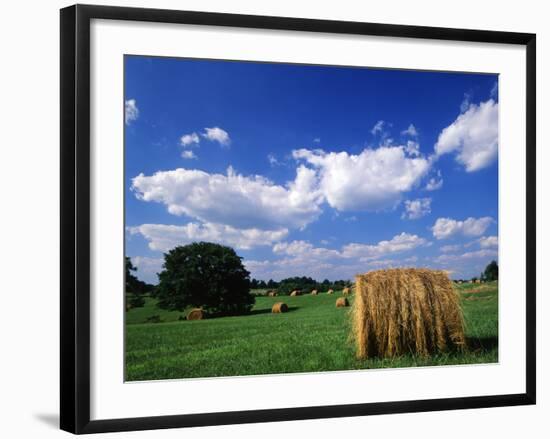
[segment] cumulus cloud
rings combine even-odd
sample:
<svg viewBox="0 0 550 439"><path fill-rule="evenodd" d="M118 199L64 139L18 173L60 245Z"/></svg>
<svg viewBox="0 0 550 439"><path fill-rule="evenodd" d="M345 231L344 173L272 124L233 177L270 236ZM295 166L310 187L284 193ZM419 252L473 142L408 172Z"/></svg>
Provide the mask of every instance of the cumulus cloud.
<svg viewBox="0 0 550 439"><path fill-rule="evenodd" d="M411 123L407 129L401 132L402 135L407 135L412 137L416 137L418 136L418 132L415 126Z"/></svg>
<svg viewBox="0 0 550 439"><path fill-rule="evenodd" d="M192 133L183 135L180 139L180 145L187 147L194 145L196 145L200 143L200 139L198 134L195 132Z"/></svg>
<svg viewBox="0 0 550 439"><path fill-rule="evenodd" d="M481 248L497 248L498 246L498 237L496 236L488 236L486 237L481 237L479 240L479 244Z"/></svg>
<svg viewBox="0 0 550 439"><path fill-rule="evenodd" d="M227 132L221 128L217 127L210 128L205 128L205 130L202 134L203 137L211 141L218 142L221 146L228 147L231 142L228 132Z"/></svg>
<svg viewBox="0 0 550 439"><path fill-rule="evenodd" d="M126 125L128 125L133 121L137 120L139 116L139 110L135 99L129 99L125 101L125 121Z"/></svg>
<svg viewBox="0 0 550 439"><path fill-rule="evenodd" d="M433 235L437 240L446 239L458 235L470 237L481 236L494 221L491 217L486 217L476 218L470 217L463 221L456 220L449 218L438 218L432 228Z"/></svg>
<svg viewBox="0 0 550 439"><path fill-rule="evenodd" d="M381 241L374 245L354 243L348 244L342 248L342 256L349 258L358 258L362 261L366 261L376 259L391 254L404 252L414 249L418 247L430 245L429 241L416 235L403 232L400 234L395 236L390 240Z"/></svg>
<svg viewBox="0 0 550 439"><path fill-rule="evenodd" d="M425 190L430 191L440 190L443 185L443 179L439 170L437 173L437 177L431 177L425 187Z"/></svg>
<svg viewBox="0 0 550 439"><path fill-rule="evenodd" d="M498 256L498 252L496 250L488 249L479 250L456 255L451 254L447 254L441 255L435 258L435 262L444 264L462 262L473 260L482 259L494 258Z"/></svg>
<svg viewBox="0 0 550 439"><path fill-rule="evenodd" d="M268 154L267 158L270 165L270 166L274 167L280 165L280 163L277 158L274 154L270 153L271 154Z"/></svg>
<svg viewBox="0 0 550 439"><path fill-rule="evenodd" d="M383 120L379 120L373 127L371 130L371 134L375 135L379 133L383 133L384 131L385 122Z"/></svg>
<svg viewBox="0 0 550 439"><path fill-rule="evenodd" d="M328 260L332 258L342 257L339 251L320 247L315 247L307 241L297 240L298 241L276 243L273 247L273 252L277 254L283 254L293 256L308 256L317 260Z"/></svg>
<svg viewBox="0 0 550 439"><path fill-rule="evenodd" d="M404 147L405 150L408 155L417 157L420 156L419 143L415 141L409 140Z"/></svg>
<svg viewBox="0 0 550 439"><path fill-rule="evenodd" d="M421 199L409 200L405 200L405 210L402 215L402 219L408 219L412 220L421 218L431 213L431 198L419 198Z"/></svg>
<svg viewBox="0 0 550 439"><path fill-rule="evenodd" d="M288 233L288 229L266 230L262 230L254 228L246 229L239 229L225 225L209 223L189 223L184 225L145 224L127 228L131 234L139 234L146 239L151 250L165 252L177 246L199 241L209 241L231 246L240 249L245 250L260 246L272 245L273 243L285 238Z"/></svg>
<svg viewBox="0 0 550 439"><path fill-rule="evenodd" d="M306 275L317 279L326 278L329 273L332 279L338 278L343 279L352 278L356 273L364 271L366 267L376 268L381 266L410 264L417 261L418 257L414 256L399 260L394 256L418 247L429 245L426 240L415 235L403 233L387 241L381 241L375 244L351 243L338 249L333 249L322 247L317 247L307 241L299 240L276 243L273 247L273 253L281 258L274 260L248 260L244 262L253 277L260 279L277 279L297 275L301 276Z"/></svg>
<svg viewBox="0 0 550 439"><path fill-rule="evenodd" d="M302 149L293 151L293 157L297 160L303 160L314 168L319 179L319 188L330 206L341 211L375 211L394 207L401 198L402 194L414 188L430 168L430 163L427 159L420 157L412 158L407 156L403 146L393 147L380 147L376 149L366 149L357 155L349 154L345 152L333 152L327 153L321 149L314 150Z"/></svg>
<svg viewBox="0 0 550 439"><path fill-rule="evenodd" d="M478 105L470 104L467 110L458 116L454 122L442 130L435 146L435 151L437 156L449 153L455 153L457 162L463 165L467 172L475 172L488 166L497 158L498 150L498 103L491 99Z"/></svg>
<svg viewBox="0 0 550 439"><path fill-rule="evenodd" d="M440 251L444 253L451 253L459 251L461 248L462 250L462 245L456 244L458 245L447 245L440 247Z"/></svg>
<svg viewBox="0 0 550 439"><path fill-rule="evenodd" d="M314 171L303 166L297 168L295 180L284 186L278 185L261 176L242 176L229 167L226 175L220 174L212 174L202 171L181 168L169 171L160 171L150 176L140 174L132 179L132 189L139 199L149 202L158 202L166 205L168 212L175 215L186 215L206 223L224 224L239 229L258 228L264 230L275 230L283 228L303 228L308 224L317 219L321 212L322 196L317 189L317 183Z"/></svg>
<svg viewBox="0 0 550 439"><path fill-rule="evenodd" d="M464 93L464 97L462 103L461 102L460 109L461 113L462 113L466 112L469 108L471 104L471 94L469 93Z"/></svg>
<svg viewBox="0 0 550 439"><path fill-rule="evenodd" d="M197 157L192 150L185 150L181 152L181 157L185 159L196 159Z"/></svg>

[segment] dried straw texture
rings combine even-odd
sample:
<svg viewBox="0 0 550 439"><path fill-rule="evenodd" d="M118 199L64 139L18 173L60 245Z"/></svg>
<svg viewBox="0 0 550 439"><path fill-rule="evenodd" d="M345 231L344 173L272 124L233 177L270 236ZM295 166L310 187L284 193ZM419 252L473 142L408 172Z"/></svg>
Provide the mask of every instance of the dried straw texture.
<svg viewBox="0 0 550 439"><path fill-rule="evenodd" d="M349 306L349 302L347 298L343 297L341 297L336 300L336 307L338 308L347 307Z"/></svg>
<svg viewBox="0 0 550 439"><path fill-rule="evenodd" d="M356 276L357 286L355 300L351 310L352 322L352 336L355 340L358 358L385 357L393 357L410 353L427 356L435 352L465 348L464 322L458 295L454 290L451 282L445 272L425 269L390 269L375 271Z"/></svg>
<svg viewBox="0 0 550 439"><path fill-rule="evenodd" d="M187 315L187 320L202 320L205 316L203 310L199 308L194 308L196 309L192 309Z"/></svg>
<svg viewBox="0 0 550 439"><path fill-rule="evenodd" d="M333 289L329 289L327 292L327 294L333 294L334 293Z"/></svg>
<svg viewBox="0 0 550 439"><path fill-rule="evenodd" d="M318 295L318 291L315 289L311 291L311 295Z"/></svg>
<svg viewBox="0 0 550 439"><path fill-rule="evenodd" d="M343 295L349 295L351 291L349 287L345 287L343 290Z"/></svg>
<svg viewBox="0 0 550 439"><path fill-rule="evenodd" d="M269 291L268 294L269 297L273 297L277 296L277 292L273 291Z"/></svg>
<svg viewBox="0 0 550 439"><path fill-rule="evenodd" d="M272 313L283 313L288 311L288 307L285 303L281 302L276 302L272 307Z"/></svg>
<svg viewBox="0 0 550 439"><path fill-rule="evenodd" d="M301 295L301 292L299 290L295 290L291 292L290 296L294 297L297 296Z"/></svg>

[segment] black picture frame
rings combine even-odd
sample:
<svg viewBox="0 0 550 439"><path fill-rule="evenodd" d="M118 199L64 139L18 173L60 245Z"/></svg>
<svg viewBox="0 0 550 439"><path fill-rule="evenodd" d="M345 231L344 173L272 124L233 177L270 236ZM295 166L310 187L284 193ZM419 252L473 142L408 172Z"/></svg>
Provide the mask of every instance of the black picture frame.
<svg viewBox="0 0 550 439"><path fill-rule="evenodd" d="M352 22L168 10L82 5L75 5L60 10L61 158L61 243L61 275L60 428L75 434L280 421L396 413L432 411L535 404L536 398L536 203L536 150L536 34ZM527 159L526 302L526 392L515 394L388 402L213 413L188 414L120 419L90 420L90 145L90 23L91 19L121 20L315 32L455 41L511 44L526 46L526 134Z"/></svg>

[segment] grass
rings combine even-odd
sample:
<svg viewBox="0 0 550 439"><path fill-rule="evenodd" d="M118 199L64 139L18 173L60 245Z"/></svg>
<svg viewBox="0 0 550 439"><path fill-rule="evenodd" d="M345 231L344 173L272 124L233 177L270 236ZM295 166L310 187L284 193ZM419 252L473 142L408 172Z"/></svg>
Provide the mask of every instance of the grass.
<svg viewBox="0 0 550 439"><path fill-rule="evenodd" d="M466 353L450 353L424 358L409 355L390 359L356 360L353 345L348 341L349 327L348 308L335 308L335 300L343 295L339 291L331 296L321 292L318 296L278 297L258 297L251 315L198 321L178 321L182 313L157 309L153 299L147 299L145 307L130 310L126 315L126 379L130 381L244 375L328 371L356 369L486 363L498 361L498 286L493 283L484 285L461 285L457 287L462 299L469 349ZM271 314L271 305L282 300L291 308L286 314ZM159 315L162 323L145 323L149 317Z"/></svg>

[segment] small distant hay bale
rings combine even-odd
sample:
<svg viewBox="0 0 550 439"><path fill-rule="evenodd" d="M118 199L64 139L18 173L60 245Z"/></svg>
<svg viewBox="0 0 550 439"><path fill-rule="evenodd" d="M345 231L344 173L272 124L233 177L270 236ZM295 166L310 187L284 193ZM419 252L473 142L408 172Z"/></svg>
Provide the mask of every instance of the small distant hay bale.
<svg viewBox="0 0 550 439"><path fill-rule="evenodd" d="M297 296L301 295L301 291L299 290L295 290L291 292L290 296L294 297Z"/></svg>
<svg viewBox="0 0 550 439"><path fill-rule="evenodd" d="M357 357L361 359L376 357L393 357L411 353L423 356L428 356L433 353L465 348L464 322L458 296L445 272L426 269L389 269L375 271L356 276L357 282L357 291L351 312L352 320L352 337L355 341Z"/></svg>
<svg viewBox="0 0 550 439"><path fill-rule="evenodd" d="M288 311L288 306L283 302L276 302L272 307L272 313L284 313Z"/></svg>
<svg viewBox="0 0 550 439"><path fill-rule="evenodd" d="M190 311L189 312L187 315L187 320L201 320L205 318L205 314L203 310L199 308L195 308Z"/></svg>
<svg viewBox="0 0 550 439"><path fill-rule="evenodd" d="M311 291L311 295L318 295L318 291L319 290L315 289Z"/></svg>
<svg viewBox="0 0 550 439"><path fill-rule="evenodd" d="M349 295L351 293L351 289L349 287L345 287L343 290L343 295Z"/></svg>
<svg viewBox="0 0 550 439"><path fill-rule="evenodd" d="M336 307L338 308L347 307L349 306L349 302L347 298L343 297L339 297L341 298L337 298L336 303Z"/></svg>
<svg viewBox="0 0 550 439"><path fill-rule="evenodd" d="M327 292L327 294L333 294L334 293L333 289L329 289Z"/></svg>
<svg viewBox="0 0 550 439"><path fill-rule="evenodd" d="M267 295L270 297L275 297L277 296L277 292L275 291L268 291Z"/></svg>

